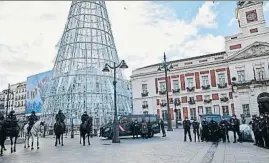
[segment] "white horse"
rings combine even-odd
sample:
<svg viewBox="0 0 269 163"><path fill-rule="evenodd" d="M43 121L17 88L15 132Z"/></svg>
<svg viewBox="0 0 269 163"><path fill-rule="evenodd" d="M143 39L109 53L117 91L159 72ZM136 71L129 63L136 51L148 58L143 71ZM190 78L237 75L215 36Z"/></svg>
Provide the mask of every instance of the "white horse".
<svg viewBox="0 0 269 163"><path fill-rule="evenodd" d="M37 139L37 149L39 149L39 132L41 132L41 126L44 126L45 124L45 122L40 120L36 122L33 126L28 135L28 129L27 129L29 125L30 124L26 124L24 127L25 144L24 148L26 148L26 145L28 145L28 149L30 147L29 142L30 137L32 138L31 149L32 150L34 149L33 145L34 141L34 135Z"/></svg>

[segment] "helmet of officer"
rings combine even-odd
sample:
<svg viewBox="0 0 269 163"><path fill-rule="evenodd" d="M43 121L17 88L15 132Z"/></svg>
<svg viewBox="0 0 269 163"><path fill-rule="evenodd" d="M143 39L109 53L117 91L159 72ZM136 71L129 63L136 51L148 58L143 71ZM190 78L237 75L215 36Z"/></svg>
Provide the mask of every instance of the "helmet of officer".
<svg viewBox="0 0 269 163"><path fill-rule="evenodd" d="M61 114L62 112L62 110L60 110L59 109L58 114Z"/></svg>
<svg viewBox="0 0 269 163"><path fill-rule="evenodd" d="M11 113L10 114L12 115L16 112L13 110L9 112Z"/></svg>
<svg viewBox="0 0 269 163"><path fill-rule="evenodd" d="M35 113L35 111L33 111L30 113L34 115Z"/></svg>
<svg viewBox="0 0 269 163"><path fill-rule="evenodd" d="M84 114L87 114L87 111L84 111Z"/></svg>

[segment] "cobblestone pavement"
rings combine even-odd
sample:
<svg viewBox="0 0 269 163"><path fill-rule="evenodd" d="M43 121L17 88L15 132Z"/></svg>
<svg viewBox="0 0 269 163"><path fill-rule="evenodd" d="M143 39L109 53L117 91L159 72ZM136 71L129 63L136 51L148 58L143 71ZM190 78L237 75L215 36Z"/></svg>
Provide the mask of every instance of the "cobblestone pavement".
<svg viewBox="0 0 269 163"><path fill-rule="evenodd" d="M164 138L158 135L151 139L135 139L135 140L128 138L121 139L121 144L112 144L110 140L103 140L97 137L91 139L92 145L88 146L84 146L80 145L78 135L76 135L74 139L70 139L70 137L64 139L64 146L54 147L54 138L50 137L40 139L40 149L31 151L30 149L24 149L22 144L17 145L17 153L10 154L9 146L7 146L8 150L3 157L0 157L0 163L89 163L87 162L96 163L229 163L233 162L238 163L269 163L269 150L263 149L252 145L252 143L221 143L215 144L203 142L183 142L183 130L175 130L172 132L168 132L168 137Z"/></svg>

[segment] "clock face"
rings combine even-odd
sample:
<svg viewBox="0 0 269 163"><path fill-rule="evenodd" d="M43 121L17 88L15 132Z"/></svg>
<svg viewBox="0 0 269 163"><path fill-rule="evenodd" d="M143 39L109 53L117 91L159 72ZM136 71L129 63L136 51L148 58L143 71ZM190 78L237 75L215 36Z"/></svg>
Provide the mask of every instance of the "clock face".
<svg viewBox="0 0 269 163"><path fill-rule="evenodd" d="M248 24L250 22L257 21L257 15L256 10L254 10L246 12L246 17Z"/></svg>

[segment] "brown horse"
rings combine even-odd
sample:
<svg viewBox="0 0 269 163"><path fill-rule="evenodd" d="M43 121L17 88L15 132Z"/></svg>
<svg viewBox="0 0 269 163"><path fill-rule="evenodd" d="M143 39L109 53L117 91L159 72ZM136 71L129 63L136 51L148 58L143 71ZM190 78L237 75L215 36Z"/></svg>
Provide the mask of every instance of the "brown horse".
<svg viewBox="0 0 269 163"><path fill-rule="evenodd" d="M90 117L86 120L88 121L86 121L80 125L80 145L81 143L81 136L83 139L83 146L85 146L85 142L86 134L87 134L88 141L88 145L89 145L91 144L89 139L90 135L92 138L92 117Z"/></svg>

